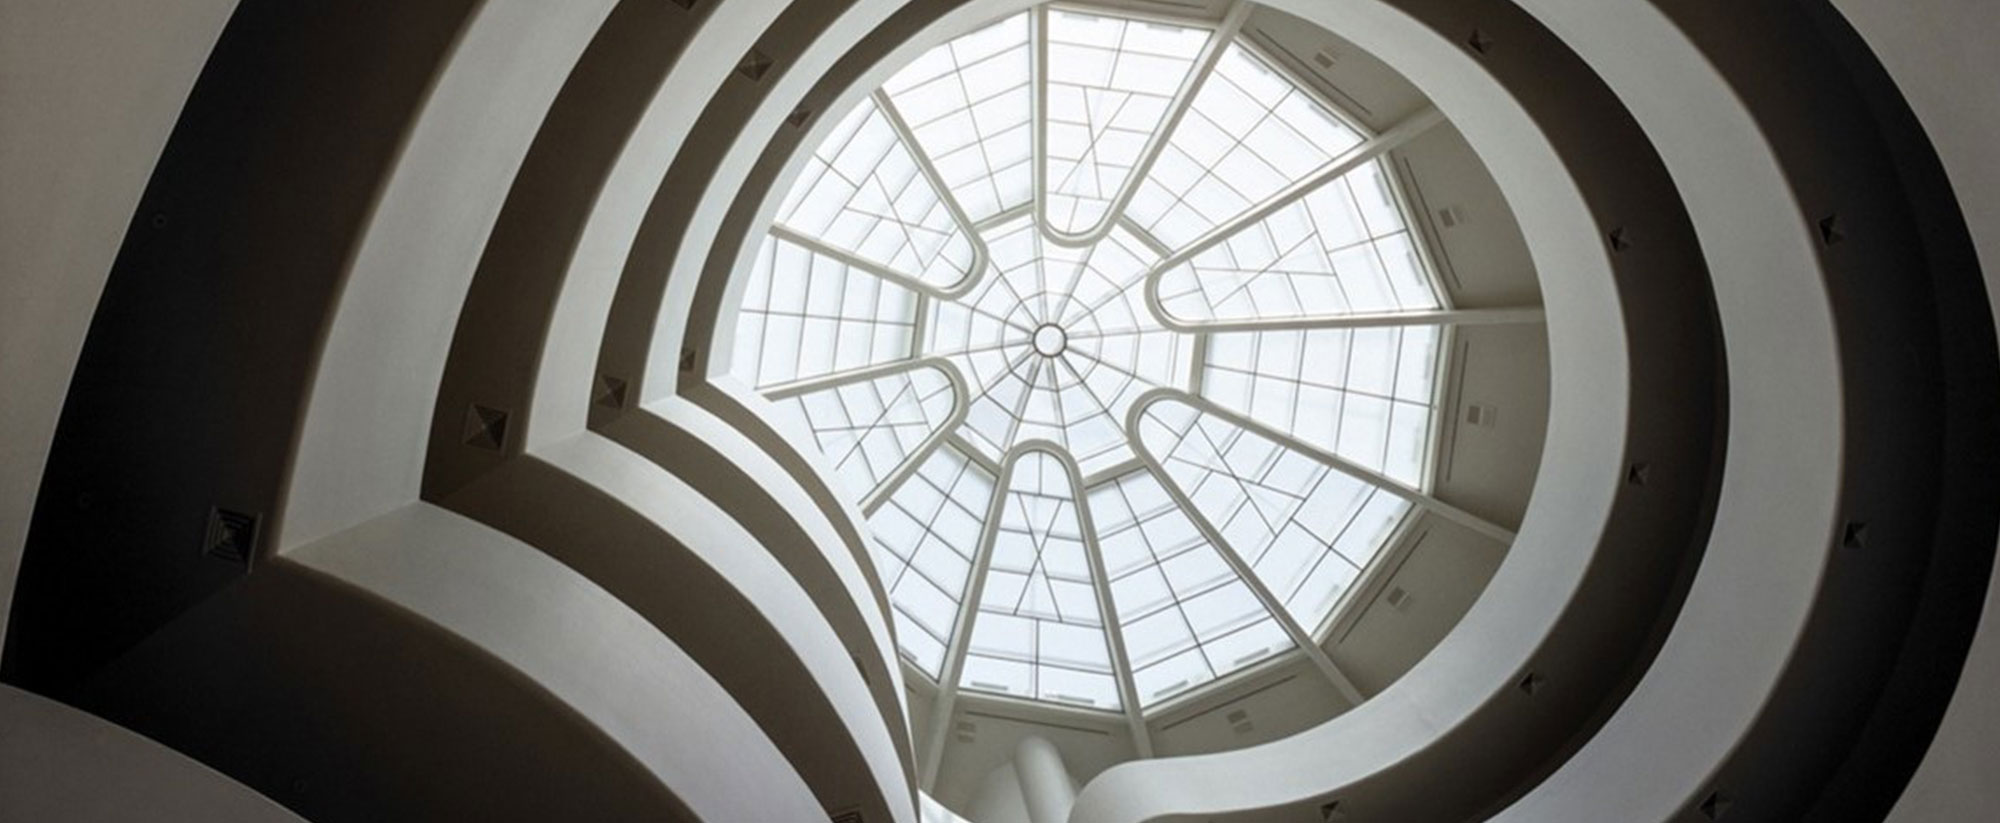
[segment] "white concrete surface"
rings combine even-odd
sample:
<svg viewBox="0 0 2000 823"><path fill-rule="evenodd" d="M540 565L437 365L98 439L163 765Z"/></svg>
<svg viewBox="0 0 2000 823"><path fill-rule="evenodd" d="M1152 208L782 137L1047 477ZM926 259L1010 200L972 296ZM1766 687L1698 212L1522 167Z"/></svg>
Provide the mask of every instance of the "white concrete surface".
<svg viewBox="0 0 2000 823"><path fill-rule="evenodd" d="M141 196L199 72L237 0L176 0L171 13L161 13L158 0L5 0L0 3L0 386L0 540L0 635L4 633L15 580L41 476L74 367L105 282Z"/></svg>
<svg viewBox="0 0 2000 823"><path fill-rule="evenodd" d="M293 551L288 559L381 597L461 637L545 689L623 747L702 820L811 820L825 816L813 794L759 727L703 669L637 613L585 578L539 551L483 525L427 504L417 503Z"/></svg>
<svg viewBox="0 0 2000 823"><path fill-rule="evenodd" d="M65 823L151 823L155 821L202 821L206 823L302 823L302 819L256 792L171 749L81 711L10 686L0 685L0 821L61 821Z"/></svg>

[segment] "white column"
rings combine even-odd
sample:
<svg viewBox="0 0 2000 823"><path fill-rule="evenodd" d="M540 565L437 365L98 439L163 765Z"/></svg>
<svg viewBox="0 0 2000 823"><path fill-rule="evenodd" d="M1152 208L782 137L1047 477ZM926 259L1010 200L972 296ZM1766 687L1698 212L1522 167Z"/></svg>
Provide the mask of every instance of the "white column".
<svg viewBox="0 0 2000 823"><path fill-rule="evenodd" d="M1039 736L1028 736L1017 745L1014 760L1030 823L1066 823L1077 794L1076 784L1067 770L1060 753L1052 743Z"/></svg>

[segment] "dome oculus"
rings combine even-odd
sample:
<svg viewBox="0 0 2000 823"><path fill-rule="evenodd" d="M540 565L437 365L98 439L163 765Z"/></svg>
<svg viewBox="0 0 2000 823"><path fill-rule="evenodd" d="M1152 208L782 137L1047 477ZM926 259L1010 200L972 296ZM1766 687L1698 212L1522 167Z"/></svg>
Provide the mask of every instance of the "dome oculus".
<svg viewBox="0 0 2000 823"><path fill-rule="evenodd" d="M1175 24L1062 6L1016 15L929 50L833 125L782 200L772 228L747 271L730 370L771 399L809 435L866 513L903 656L927 676L957 687L1097 710L1139 712L1279 654L1324 658L1316 643L1344 594L1409 513L1432 460L1440 328L1408 313L1435 313L1444 303L1373 135L1235 35L1236 20Z"/></svg>

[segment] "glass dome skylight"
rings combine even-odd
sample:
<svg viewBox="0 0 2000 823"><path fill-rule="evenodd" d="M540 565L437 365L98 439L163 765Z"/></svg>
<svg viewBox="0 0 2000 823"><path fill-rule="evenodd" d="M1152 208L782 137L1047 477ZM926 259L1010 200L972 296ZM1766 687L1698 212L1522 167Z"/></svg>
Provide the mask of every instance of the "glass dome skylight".
<svg viewBox="0 0 2000 823"><path fill-rule="evenodd" d="M1343 595L1381 551L1429 485L1444 304L1383 158L1395 141L1367 130L1237 34L1243 10L1219 22L1129 19L1114 12L1055 5L1011 17L931 49L838 121L806 162L748 271L730 368L808 431L867 516L906 662L951 690L969 690L1138 716L1140 712L1273 657L1299 653L1332 670L1318 644Z"/></svg>

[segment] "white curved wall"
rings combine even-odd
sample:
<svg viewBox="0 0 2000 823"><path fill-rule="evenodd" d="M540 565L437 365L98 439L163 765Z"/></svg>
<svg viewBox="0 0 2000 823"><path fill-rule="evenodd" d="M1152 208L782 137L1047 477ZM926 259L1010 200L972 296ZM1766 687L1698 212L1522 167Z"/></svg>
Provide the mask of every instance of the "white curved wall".
<svg viewBox="0 0 2000 823"><path fill-rule="evenodd" d="M206 821L210 823L302 823L300 818L243 785L153 741L78 710L9 686L0 685L0 821L64 821L68 823L142 823L165 820Z"/></svg>
<svg viewBox="0 0 2000 823"><path fill-rule="evenodd" d="M1833 4L1865 39L1916 113L1952 182L1959 205L1982 263L1989 298L2000 323L2000 147L2000 73L1992 44L2000 41L2000 18L1987 0L1833 0ZM1988 588L1984 614L1954 697L1931 748L1890 819L1896 823L1951 823L1974 819L2000 808L2000 711L2000 567Z"/></svg>
<svg viewBox="0 0 2000 823"><path fill-rule="evenodd" d="M1717 610L1686 625L1661 658L1663 666L1690 652L1695 635L1722 631L1725 615L1771 628L1714 648L1703 642L1704 667L1740 678L1726 699L1690 705L1663 680L1642 685L1633 702L1583 757L1512 811L1523 819L1560 820L1577 800L1629 803L1642 817L1673 809L1696 782L1699 758L1662 762L1651 724L1671 720L1686 731L1689 755L1712 756L1768 687L1776 661L1757 667L1798 620L1834 522L1824 487L1799 487L1796 461L1778 476L1776 460L1822 448L1839 425L1832 371L1807 348L1831 357L1823 315L1795 316L1791 299L1809 299L1796 230L1777 239L1749 237L1758 214L1796 214L1796 203L1765 199L1782 190L1769 156L1724 87L1650 6L1637 0L1523 0L1602 67L1650 129L1724 147L1731 166L1685 148L1664 147L1712 252L1775 273L1760 281L1718 268L1718 286L1732 330L1783 320L1804 334L1751 354L1741 337L1730 349L1739 381L1767 374L1783 381L1733 397L1739 430L1768 443L1730 454L1730 487L1792 488L1771 514L1818 525L1789 535L1768 533L1767 512L1725 510L1716 529L1733 540L1793 539L1803 548L1777 563L1721 552L1691 598L1689 611ZM185 0L168 13L137 0L3 0L0 11L0 71L8 92L0 102L0 245L0 375L11 389L0 397L0 425L7 431L0 474L0 606L4 601L67 380L99 290L158 151L233 2ZM2000 25L1979 0L1836 0L1878 51L1933 134L1986 260L2000 255L2000 168L1990 147L2000 140L2000 110L1964 101L2000 99L1987 47ZM1994 804L1994 740L2000 739L2000 619L1990 607L1958 700L1899 814L1903 820L1956 820ZM1414 42L1391 48L1396 20L1353 0L1341 3L1273 3L1313 16L1341 11L1340 31L1383 31L1369 48L1422 58L1428 70L1400 58L1454 115L1492 115L1475 142L1483 152L1533 151L1533 128L1508 112L1486 110L1462 52ZM1616 337L1616 327L1577 325L1610 315L1601 293L1550 289L1552 331L1559 380L1618 378L1577 346ZM1474 696L1413 689L1354 723L1386 741L1435 726L1438 707ZM520 144L499 141L432 184L467 196L496 189ZM449 74L432 101L443 120L423 120L406 153L442 151L446 124L499 104L500 97L459 97ZM1509 193L1530 198L1521 213L1565 216L1529 231L1533 237L1583 217L1561 191L1536 192L1521 178L1548 170L1532 163L1505 171ZM400 493L372 489L322 514L299 515L292 525L309 537L394 504ZM365 307L385 298L358 273L380 271L368 256L416 237L372 233L345 299ZM1571 559L1548 555L1501 570L1509 595L1561 596L1561 578L1532 580L1536 564ZM334 338L320 391L351 390L334 364L381 356L367 341ZM443 270L466 264L464 246L485 232L470 219L440 228L453 240L428 260ZM1552 427L1569 444L1616 435L1558 403ZM1601 267L1600 252L1542 240L1535 249L1538 264ZM1553 541L1585 525L1538 513L1523 528L1523 540ZM1152 809L1179 811L1213 786L1196 773ZM421 217L423 192L390 188L377 212L378 221L404 208ZM331 443L343 422L311 423L301 466ZM293 491L353 482L331 462ZM571 13L494 1L481 15ZM1386 749L1350 754L1336 767L1364 774L1367 756L1396 756ZM579 29L550 29L543 47L574 48ZM1556 476L1597 477L1606 467L1549 464ZM1426 662L1412 682L1454 673L1454 662ZM1691 94L1712 117L1677 124ZM496 60L501 52L468 39L461 53ZM1399 727L1387 714L1418 709L1425 721ZM1753 665L1716 667L1718 649L1745 657ZM520 82L547 94L549 78L522 76ZM413 458L381 450L389 464ZM428 401L408 406L428 419ZM1674 777L1629 781L1631 773ZM1474 612L1467 625L1493 617Z"/></svg>
<svg viewBox="0 0 2000 823"><path fill-rule="evenodd" d="M389 600L493 655L553 695L619 744L702 820L809 820L822 813L817 800L778 750L719 684L636 612L578 574L535 549L490 528L428 504L416 503L296 550L289 559Z"/></svg>
<svg viewBox="0 0 2000 823"><path fill-rule="evenodd" d="M892 632L886 619L886 603L868 583L872 570L843 548L843 541L831 520L773 457L749 444L740 432L705 409L681 397L671 397L655 403L637 413L657 416L662 422L688 430L722 453L738 457L737 467L759 481L823 551L847 595L860 605L862 617L882 659L889 662L889 675L897 681L895 691L899 698L904 695Z"/></svg>
<svg viewBox="0 0 2000 823"><path fill-rule="evenodd" d="M1673 630L1646 676L1603 728L1557 772L1496 819L1544 823L1597 821L1611 809L1631 820L1667 820L1686 807L1766 706L1808 619L1840 518L1842 402L1837 343L1818 259L1784 173L1751 113L1697 47L1651 4L1637 0L1522 0L1522 5L1561 35L1600 73L1651 136L1686 201L1708 263L1724 331L1730 378L1730 429L1721 500L1703 564Z"/></svg>
<svg viewBox="0 0 2000 823"><path fill-rule="evenodd" d="M701 498L696 490L659 467L595 433L586 432L545 449L547 461L628 506L674 538L736 588L788 644L827 699L865 762L896 822L913 823L915 811L914 800L890 733L859 670L801 587L728 512ZM699 629L725 635L737 627L712 623Z"/></svg>
<svg viewBox="0 0 2000 823"><path fill-rule="evenodd" d="M0 386L0 511L0 636L4 634L16 574L43 468L72 373L104 283L153 168L204 63L237 0L178 0L167 14L152 0L5 0L0 3Z"/></svg>
<svg viewBox="0 0 2000 823"><path fill-rule="evenodd" d="M1562 506L1531 505L1511 552L1460 626L1402 679L1366 703L1316 728L1283 740L1231 753L1127 764L1111 769L1083 788L1072 821L1146 821L1177 815L1212 815L1307 801L1375 775L1413 757L1485 702L1508 690L1580 581L1622 475L1627 376L1625 338L1614 280L1595 219L1540 129L1463 49L1376 0L1278 0L1269 4L1337 32L1405 73L1464 132L1514 206L1542 281L1548 313L1552 390L1548 442L1562 447L1545 450L1535 499L1562 501Z"/></svg>
<svg viewBox="0 0 2000 823"><path fill-rule="evenodd" d="M282 548L306 543L417 500L433 409L458 312L509 188L556 94L616 0L550 3L539 0L487 0L461 35L406 138L391 175L381 188L362 241L351 262L310 389L276 545Z"/></svg>

